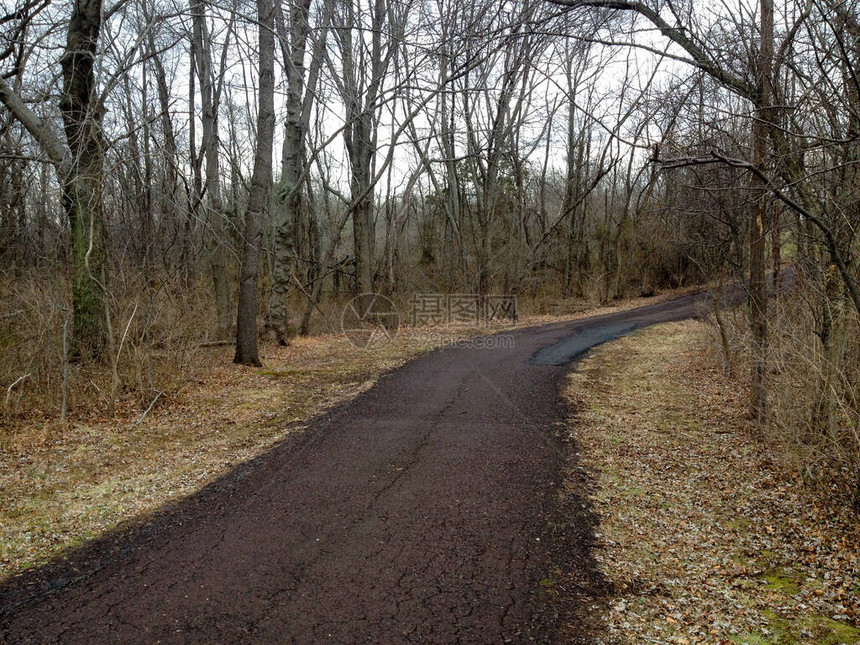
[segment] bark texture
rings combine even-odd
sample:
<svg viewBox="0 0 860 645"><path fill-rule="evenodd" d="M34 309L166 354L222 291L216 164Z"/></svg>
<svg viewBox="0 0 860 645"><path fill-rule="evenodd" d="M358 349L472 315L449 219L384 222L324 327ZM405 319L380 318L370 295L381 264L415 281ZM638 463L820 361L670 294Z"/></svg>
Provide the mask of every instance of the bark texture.
<svg viewBox="0 0 860 645"><path fill-rule="evenodd" d="M275 218L273 249L274 259L267 325L280 345L287 345L290 336L289 322L288 295L294 268L297 224L302 214L303 206L303 192L300 187L305 169L305 142L306 128L303 118L303 103L305 72L304 61L309 31L308 16L311 0L299 0L291 5L290 16L289 41L284 47L284 59L287 75L287 113L284 125L284 140L282 148L281 181Z"/></svg>
<svg viewBox="0 0 860 645"><path fill-rule="evenodd" d="M264 215L269 198L272 182L272 151L275 119L274 110L274 3L270 0L257 0L259 31L259 93L257 121L257 143L249 198L245 218L243 263L240 277L237 325L235 363L247 365L259 365L257 322L257 292L260 248L262 239Z"/></svg>
<svg viewBox="0 0 860 645"><path fill-rule="evenodd" d="M101 357L108 345L107 270L104 223L102 209L103 143L101 129L102 109L95 99L95 82L94 67L101 22L102 0L78 0L74 5L70 21L66 48L61 60L63 90L60 105L65 133L69 148L68 165L59 168L63 207L70 224L73 265L72 299L74 312L73 333L73 353Z"/></svg>

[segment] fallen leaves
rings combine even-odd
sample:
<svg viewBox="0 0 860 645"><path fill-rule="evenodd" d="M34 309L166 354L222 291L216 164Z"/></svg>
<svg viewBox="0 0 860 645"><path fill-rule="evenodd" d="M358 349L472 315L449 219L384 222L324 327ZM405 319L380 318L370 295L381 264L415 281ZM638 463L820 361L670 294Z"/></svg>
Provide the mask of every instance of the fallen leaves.
<svg viewBox="0 0 860 645"><path fill-rule="evenodd" d="M594 507L601 520L595 557L616 591L603 610L601 643L860 643L860 523L848 508L833 504L803 486L799 478L774 466L746 421L743 394L721 376L707 348L707 327L693 321L655 327L598 349L572 377L568 393L580 411L570 424L584 465L594 478Z"/></svg>

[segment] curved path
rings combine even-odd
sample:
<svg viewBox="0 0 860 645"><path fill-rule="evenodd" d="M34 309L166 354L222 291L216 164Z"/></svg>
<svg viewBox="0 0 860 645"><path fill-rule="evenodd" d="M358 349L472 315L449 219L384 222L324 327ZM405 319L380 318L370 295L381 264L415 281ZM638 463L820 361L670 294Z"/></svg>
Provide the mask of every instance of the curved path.
<svg viewBox="0 0 860 645"><path fill-rule="evenodd" d="M577 633L577 595L570 585L596 594L600 583L588 553L591 522L584 499L569 494L562 509L558 487L573 453L561 435L564 412L559 395L569 361L591 346L648 324L694 316L706 296L687 297L623 313L517 331L512 348L452 348L423 355L381 379L376 387L315 421L306 431L143 525L101 540L57 562L0 587L0 643L447 643L557 642L564 626L566 643L586 639Z"/></svg>

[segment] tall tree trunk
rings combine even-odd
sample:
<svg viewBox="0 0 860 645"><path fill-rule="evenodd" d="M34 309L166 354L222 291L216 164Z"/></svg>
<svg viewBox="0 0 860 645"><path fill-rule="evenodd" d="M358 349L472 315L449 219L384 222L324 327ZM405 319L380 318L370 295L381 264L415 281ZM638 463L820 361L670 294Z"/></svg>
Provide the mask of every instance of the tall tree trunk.
<svg viewBox="0 0 860 645"><path fill-rule="evenodd" d="M155 218L153 212L152 167L148 90L147 67L145 62L142 66L142 94L141 98L142 108L142 130L141 134L143 147L143 183L141 217L142 238L142 263L145 272L150 272L153 253L157 243L155 233Z"/></svg>
<svg viewBox="0 0 860 645"><path fill-rule="evenodd" d="M59 105L65 134L65 142L26 104L4 78L0 76L0 100L34 138L56 169L61 191L63 209L70 223L73 264L73 337L72 354L103 358L110 344L110 324L107 300L107 280L108 276L104 222L102 214L103 144L101 129L102 108L95 99L95 83L94 68L102 15L102 0L75 0L68 29L67 44L61 59L63 86Z"/></svg>
<svg viewBox="0 0 860 645"><path fill-rule="evenodd" d="M775 292L779 292L781 276L780 271L782 261L781 256L781 245L782 229L780 211L775 204L771 211L771 251L772 273L772 286Z"/></svg>
<svg viewBox="0 0 860 645"><path fill-rule="evenodd" d="M185 216L181 262L185 270L184 275L187 285L193 284L196 274L194 246L194 231L200 218L201 202L203 194L202 163L203 150L198 150L196 143L196 119L194 106L196 94L196 57L192 46L190 57L188 87L188 111L189 147L188 151L191 169L191 185L186 191L187 206Z"/></svg>
<svg viewBox="0 0 860 645"><path fill-rule="evenodd" d="M259 79L257 129L257 143L249 199L245 215L244 245L243 262L240 280L237 319L236 350L234 362L246 365L259 365L257 323L257 291L259 255L263 230L263 220L271 189L272 179L272 153L275 117L274 110L274 6L273 0L257 0L259 47Z"/></svg>
<svg viewBox="0 0 860 645"><path fill-rule="evenodd" d="M440 143L445 161L446 197L446 207L451 229L451 235L452 241L456 246L457 259L448 258L451 275L448 288L455 289L454 277L455 272L459 271L460 279L464 279L467 271L466 260L466 251L462 233L462 214L461 189L456 162L455 129L456 122L455 111L446 92L442 92L440 96ZM448 82L449 73L448 52L443 50L444 55L440 57L440 77L443 84Z"/></svg>
<svg viewBox="0 0 860 645"><path fill-rule="evenodd" d="M227 258L224 235L224 213L221 192L219 168L219 140L217 128L218 107L215 100L214 79L212 71L211 47L209 41L204 2L200 0L191 0L192 26L192 48L200 85L202 116L202 144L205 157L205 190L207 205L209 229L207 238L216 308L216 333L219 338L227 338L231 324L231 300L227 275Z"/></svg>
<svg viewBox="0 0 860 645"><path fill-rule="evenodd" d="M368 194L369 179L362 173L353 172L352 195L363 195L355 205L353 209L353 222L355 265L355 290L356 294L373 292L374 225L373 216L373 198Z"/></svg>
<svg viewBox="0 0 860 645"><path fill-rule="evenodd" d="M302 194L297 182L299 174L291 159L296 153L289 135L286 131L282 149L282 175L275 215L276 219L273 234L273 257L272 281L266 325L267 330L273 333L276 341L281 345L288 345L290 336L288 297L290 285L293 275L296 250L296 231L302 208Z"/></svg>
<svg viewBox="0 0 860 645"><path fill-rule="evenodd" d="M163 169L164 193L161 197L161 206L160 210L165 226L170 228L177 239L185 240L180 232L179 209L179 180L176 137L170 111L170 94L165 70L160 57L157 52L153 36L150 32L150 37L148 45L155 72L163 140Z"/></svg>
<svg viewBox="0 0 860 645"><path fill-rule="evenodd" d="M51 257L51 252L48 248L49 240L48 234L49 230L50 212L50 195L48 190L49 182L48 174L49 170L49 165L41 162L39 170L39 195L37 215L37 227L36 242L40 251L36 258L37 265L40 264L45 257Z"/></svg>
<svg viewBox="0 0 860 645"><path fill-rule="evenodd" d="M566 245L563 296L568 297L572 296L574 280L579 278L575 274L579 266L578 262L580 241L577 236L577 213L579 212L580 190L583 183L582 177L584 169L585 141L586 132L584 128L578 137L575 115L575 86L571 72L567 72L570 79L569 90L571 94L571 99L568 106L567 160L565 182L562 209L567 225L565 232L566 236Z"/></svg>
<svg viewBox="0 0 860 645"><path fill-rule="evenodd" d="M759 175L754 175L751 183L753 195L757 196L756 206L750 219L750 276L749 280L750 302L750 315L754 346L750 399L750 412L758 422L763 423L766 417L766 382L767 318L766 270L766 240L765 221L767 217L767 188ZM754 123L754 164L759 168L763 168L768 140L771 96L773 45L773 0L761 0L761 44L758 65L758 92L757 118Z"/></svg>
<svg viewBox="0 0 860 645"><path fill-rule="evenodd" d="M356 39L352 30L359 29L361 20L356 11L357 3L350 1L345 8L345 15L338 31L342 62L341 81L338 85L341 97L346 106L347 123L344 129L344 142L348 154L350 169L355 269L354 292L359 293L371 292L373 288L374 228L373 215L374 202L372 181L380 108L377 104L386 72L395 52L395 47L382 41L388 7L385 0L374 0L372 6L370 46L366 52L362 34Z"/></svg>
<svg viewBox="0 0 860 645"><path fill-rule="evenodd" d="M309 30L308 17L311 0L296 0L291 6L289 40L284 47L284 56L288 82L287 97L287 114L284 126L284 139L282 148L281 179L274 231L274 264L267 322L266 327L273 332L278 343L285 346L288 342L289 328L288 294L292 277L296 243L296 230L302 214L303 196L300 186L305 165L305 128L303 122L303 97L305 72L304 61ZM279 29L283 39L287 39L285 30Z"/></svg>
<svg viewBox="0 0 860 645"><path fill-rule="evenodd" d="M816 425L826 432L829 437L836 439L837 420L836 416L837 384L840 367L844 357L846 326L846 300L843 287L837 270L832 266L826 270L824 277L824 291L822 299L821 329L819 335L822 348L822 359L818 397L815 413Z"/></svg>
<svg viewBox="0 0 860 645"><path fill-rule="evenodd" d="M101 126L102 109L95 101L95 59L102 15L102 0L75 0L70 21L66 49L61 59L63 88L60 105L65 133L70 153L68 167L60 171L63 207L70 223L73 264L73 353L102 357L108 345L107 266L104 223L102 209L103 145Z"/></svg>

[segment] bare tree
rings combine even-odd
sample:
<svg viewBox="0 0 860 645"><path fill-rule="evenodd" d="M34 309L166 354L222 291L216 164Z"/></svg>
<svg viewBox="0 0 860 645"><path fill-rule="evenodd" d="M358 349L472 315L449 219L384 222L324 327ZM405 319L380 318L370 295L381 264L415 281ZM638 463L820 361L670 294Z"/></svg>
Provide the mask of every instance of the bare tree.
<svg viewBox="0 0 860 645"><path fill-rule="evenodd" d="M202 140L201 148L205 161L205 184L199 188L206 193L207 217L209 255L216 309L216 335L220 338L228 337L231 325L231 300L227 274L227 255L225 245L224 212L221 190L220 165L220 142L218 132L218 106L224 74L223 63L217 81L213 67L211 44L204 0L191 0L192 28L192 57L200 85Z"/></svg>
<svg viewBox="0 0 860 645"><path fill-rule="evenodd" d="M103 13L102 0L76 0L73 6L67 34L65 50L61 58L63 85L59 105L63 120L65 143L21 98L4 79L0 79L0 99L37 141L45 154L55 166L62 191L63 206L71 228L74 272L73 287L74 326L73 331L74 353L89 352L100 358L108 346L109 326L109 312L107 306L107 284L108 272L102 209L103 141L101 129L102 107L96 99L95 68ZM30 20L45 5L32 2L20 12L22 24Z"/></svg>
<svg viewBox="0 0 860 645"><path fill-rule="evenodd" d="M259 256L263 233L263 223L272 185L272 153L275 121L274 98L274 51L275 9L273 0L257 0L259 56L258 78L257 139L250 193L245 215L243 263L240 278L238 303L235 363L246 365L260 365L258 352L257 299Z"/></svg>
<svg viewBox="0 0 860 645"><path fill-rule="evenodd" d="M350 186L353 203L352 213L355 268L355 292L360 293L373 291L373 263L375 235L373 181L380 114L385 82L391 64L397 54L411 3L398 4L382 0L373 0L367 8L358 0L341 0L335 19L335 30L340 63L339 70L329 58L331 74L346 111L343 136L350 167Z"/></svg>
<svg viewBox="0 0 860 645"><path fill-rule="evenodd" d="M311 0L299 0L290 3L289 30L285 27L282 12L277 13L278 30L287 82L286 113L281 165L281 182L275 219L273 247L274 263L267 326L274 334L277 342L282 345L288 343L289 329L289 315L287 298L293 273L297 227L304 211L310 206L302 187L307 174L307 160L306 139L328 30L331 2L325 2L311 58L310 71L306 80L305 60L310 30L309 15Z"/></svg>

